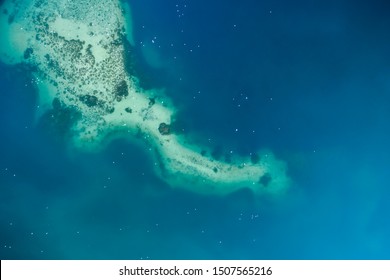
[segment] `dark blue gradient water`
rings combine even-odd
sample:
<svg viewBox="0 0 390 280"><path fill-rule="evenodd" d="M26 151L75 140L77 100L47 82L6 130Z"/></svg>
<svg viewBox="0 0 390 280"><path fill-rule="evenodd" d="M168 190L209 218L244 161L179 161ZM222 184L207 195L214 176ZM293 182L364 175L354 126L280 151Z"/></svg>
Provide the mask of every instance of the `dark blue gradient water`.
<svg viewBox="0 0 390 280"><path fill-rule="evenodd" d="M171 189L154 174L152 160L141 143L122 140L114 142L101 152L91 153L69 150L59 131L53 131L36 119L37 93L26 68L0 65L0 258L7 259L276 259L390 259L390 208L388 202L390 195L390 125L390 35L388 31L390 6L386 1L250 1L131 0L135 46L135 70L145 88L164 88L179 110L176 117L178 124L190 138L211 147L243 155L265 148L271 149L279 158L287 162L292 183L290 191L282 198L256 198L246 190L224 197L209 197Z"/></svg>

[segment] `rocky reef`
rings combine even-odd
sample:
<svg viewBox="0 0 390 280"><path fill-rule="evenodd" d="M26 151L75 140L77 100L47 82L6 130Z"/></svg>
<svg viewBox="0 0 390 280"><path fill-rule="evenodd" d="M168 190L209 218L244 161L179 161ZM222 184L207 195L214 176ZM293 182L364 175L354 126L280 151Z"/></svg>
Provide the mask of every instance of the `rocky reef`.
<svg viewBox="0 0 390 280"><path fill-rule="evenodd" d="M225 194L243 188L250 188L256 193L282 193L288 185L285 163L276 159L270 152L262 152L260 156L222 161L203 152L206 148L188 143L184 136L173 133L170 125L175 111L168 98L153 91L145 91L139 85L137 78L128 72L129 63L125 61L125 40L132 37L126 27L131 26L129 15L124 7L127 3L116 0L80 0L76 1L60 0L7 0L1 5L0 26L2 40L0 44L0 59L7 64L23 63L32 66L36 69L34 73L39 91L40 103L38 114L42 115L53 109L53 104L57 104L59 109L58 122L63 122L68 129L69 120L73 120L71 143L74 147L92 150L101 148L103 140L113 136L131 138L141 134L145 141L154 148L159 164L156 171L168 184L204 194ZM67 116L67 108L72 108L72 117Z"/></svg>

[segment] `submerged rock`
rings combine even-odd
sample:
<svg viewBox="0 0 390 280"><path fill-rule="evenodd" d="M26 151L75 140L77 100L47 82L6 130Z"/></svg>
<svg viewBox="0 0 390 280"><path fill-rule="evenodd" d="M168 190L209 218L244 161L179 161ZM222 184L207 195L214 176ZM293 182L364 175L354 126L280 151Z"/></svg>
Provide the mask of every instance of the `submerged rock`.
<svg viewBox="0 0 390 280"><path fill-rule="evenodd" d="M116 86L115 95L118 97L124 97L128 96L129 92L128 94L128 86L125 80L123 80Z"/></svg>
<svg viewBox="0 0 390 280"><path fill-rule="evenodd" d="M98 103L98 99L97 97L93 95L87 95L89 94L80 96L80 101L81 101L87 105L89 107L93 107L97 105Z"/></svg>
<svg viewBox="0 0 390 280"><path fill-rule="evenodd" d="M264 175L260 177L259 182L259 183L265 187L266 187L271 183L272 179L271 175L268 173L264 174Z"/></svg>
<svg viewBox="0 0 390 280"><path fill-rule="evenodd" d="M159 127L158 128L159 131L161 135L169 135L171 133L171 129L169 124L164 123L160 123Z"/></svg>
<svg viewBox="0 0 390 280"><path fill-rule="evenodd" d="M44 113L40 119L38 126L48 135L49 135L59 142L63 142L71 137L74 127L80 119L81 115L76 108L66 106L60 102L58 98L54 98L52 108Z"/></svg>
<svg viewBox="0 0 390 280"><path fill-rule="evenodd" d="M24 59L29 59L33 53L33 49L31 48L27 48L24 53Z"/></svg>

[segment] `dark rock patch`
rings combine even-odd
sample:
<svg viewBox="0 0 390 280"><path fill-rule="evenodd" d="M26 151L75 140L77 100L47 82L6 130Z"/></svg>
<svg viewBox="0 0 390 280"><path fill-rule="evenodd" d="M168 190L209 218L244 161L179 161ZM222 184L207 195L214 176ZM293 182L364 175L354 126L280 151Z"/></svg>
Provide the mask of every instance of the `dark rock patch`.
<svg viewBox="0 0 390 280"><path fill-rule="evenodd" d="M128 86L125 80L122 80L122 81L118 83L115 89L115 96L118 97L124 97L128 96Z"/></svg>
<svg viewBox="0 0 390 280"><path fill-rule="evenodd" d="M33 53L33 49L31 48L27 48L24 52L24 59L29 59Z"/></svg>
<svg viewBox="0 0 390 280"><path fill-rule="evenodd" d="M158 128L158 129L160 133L160 134L165 135L169 135L171 132L170 125L165 123L160 123L159 127Z"/></svg>
<svg viewBox="0 0 390 280"><path fill-rule="evenodd" d="M155 98L151 98L150 96L149 101L148 105L150 106L153 106L154 105L156 101Z"/></svg>
<svg viewBox="0 0 390 280"><path fill-rule="evenodd" d="M87 105L89 107L93 107L97 105L98 103L98 98L96 96L90 95L83 95L79 97L80 101Z"/></svg>
<svg viewBox="0 0 390 280"><path fill-rule="evenodd" d="M265 174L264 175L260 177L259 182L259 183L265 187L267 187L270 183L272 180L272 178L270 174L267 173Z"/></svg>

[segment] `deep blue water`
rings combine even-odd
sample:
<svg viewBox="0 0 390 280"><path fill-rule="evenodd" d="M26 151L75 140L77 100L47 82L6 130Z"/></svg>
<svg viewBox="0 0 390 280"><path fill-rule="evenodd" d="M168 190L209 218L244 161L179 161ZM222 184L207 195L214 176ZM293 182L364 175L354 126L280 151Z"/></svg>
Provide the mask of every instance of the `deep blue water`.
<svg viewBox="0 0 390 280"><path fill-rule="evenodd" d="M34 118L37 94L26 69L0 65L0 258L5 259L171 259L390 259L390 253L390 187L390 125L390 32L390 5L385 1L281 1L131 0L134 24L136 70L145 88L164 87L178 109L177 123L192 139L223 150L245 155L263 148L269 148L281 159L287 162L293 184L288 194L278 201L267 197L255 200L250 192L244 191L224 197L208 197L172 189L153 174L151 161L141 144L118 140L100 153L70 152L59 136Z"/></svg>

